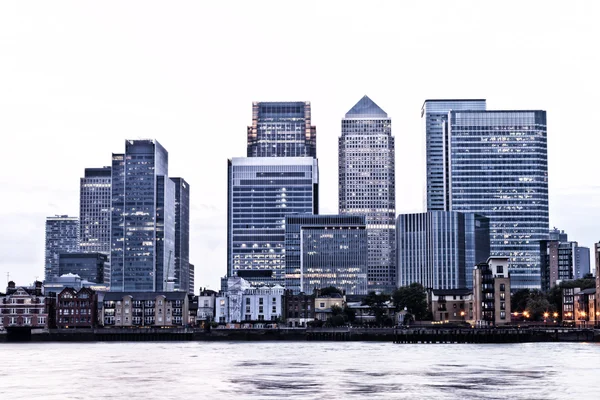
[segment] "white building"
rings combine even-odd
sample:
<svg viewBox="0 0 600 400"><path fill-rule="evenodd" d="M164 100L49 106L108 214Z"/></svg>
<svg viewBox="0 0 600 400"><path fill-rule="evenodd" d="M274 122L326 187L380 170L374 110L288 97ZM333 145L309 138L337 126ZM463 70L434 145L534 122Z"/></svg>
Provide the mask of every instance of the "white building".
<svg viewBox="0 0 600 400"><path fill-rule="evenodd" d="M217 292L205 289L200 291L198 298L197 321L213 321L215 314L215 301Z"/></svg>
<svg viewBox="0 0 600 400"><path fill-rule="evenodd" d="M228 280L228 288L226 292L222 292L216 297L215 312L215 320L220 323L260 323L262 321L275 321L282 316L282 306L284 291L284 287L277 285L270 287L262 287L256 288L252 287L248 281L238 277L230 277Z"/></svg>

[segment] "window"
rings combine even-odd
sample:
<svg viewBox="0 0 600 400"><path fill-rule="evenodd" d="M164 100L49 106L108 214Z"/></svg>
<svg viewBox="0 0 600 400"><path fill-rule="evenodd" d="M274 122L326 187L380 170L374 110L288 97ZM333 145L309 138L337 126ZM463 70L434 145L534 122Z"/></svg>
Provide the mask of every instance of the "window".
<svg viewBox="0 0 600 400"><path fill-rule="evenodd" d="M277 311L276 312L276 307L274 304L272 307L272 313L276 313Z"/></svg>
<svg viewBox="0 0 600 400"><path fill-rule="evenodd" d="M261 313L262 315L263 311L263 306L259 306L259 313Z"/></svg>
<svg viewBox="0 0 600 400"><path fill-rule="evenodd" d="M497 268L497 272L498 274L502 274L503 272L503 267L502 265L498 265Z"/></svg>
<svg viewBox="0 0 600 400"><path fill-rule="evenodd" d="M276 303L276 297L273 297L272 300L273 303Z"/></svg>
<svg viewBox="0 0 600 400"><path fill-rule="evenodd" d="M250 305L250 299L248 296L246 299L246 305Z"/></svg>
<svg viewBox="0 0 600 400"><path fill-rule="evenodd" d="M323 302L320 303L320 308L325 308L325 303Z"/></svg>
<svg viewBox="0 0 600 400"><path fill-rule="evenodd" d="M501 300L505 300L505 293L503 292L501 293L500 294L500 298Z"/></svg>
<svg viewBox="0 0 600 400"><path fill-rule="evenodd" d="M500 284L500 291L504 292L505 290L505 284Z"/></svg>
<svg viewBox="0 0 600 400"><path fill-rule="evenodd" d="M505 319L506 317L506 312L504 311L500 311L500 317L501 319Z"/></svg>
<svg viewBox="0 0 600 400"><path fill-rule="evenodd" d="M262 305L264 303L264 299L262 298L263 297L259 298L259 305Z"/></svg>

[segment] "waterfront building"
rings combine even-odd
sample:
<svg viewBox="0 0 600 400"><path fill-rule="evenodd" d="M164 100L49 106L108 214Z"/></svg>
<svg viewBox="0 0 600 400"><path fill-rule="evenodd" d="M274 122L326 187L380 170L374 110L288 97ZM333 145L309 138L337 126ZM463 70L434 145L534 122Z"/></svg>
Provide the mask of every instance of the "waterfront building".
<svg viewBox="0 0 600 400"><path fill-rule="evenodd" d="M445 131L448 148L446 153L448 196L445 210L476 213L490 218L490 244L491 256L506 257L510 259L511 282L513 289L541 289L539 240L547 240L549 231L548 210L548 181L546 111L451 111L448 115Z"/></svg>
<svg viewBox="0 0 600 400"><path fill-rule="evenodd" d="M311 107L310 102L254 102L252 106L252 125L247 128L247 157L309 157L316 158L316 127L311 124Z"/></svg>
<svg viewBox="0 0 600 400"><path fill-rule="evenodd" d="M199 301L198 296L196 296L192 293L188 293L188 308L187 325L192 326L192 327L196 326L199 306Z"/></svg>
<svg viewBox="0 0 600 400"><path fill-rule="evenodd" d="M596 289L596 293L595 297L596 301L596 310L600 311L600 242L594 244L595 264L595 271Z"/></svg>
<svg viewBox="0 0 600 400"><path fill-rule="evenodd" d="M434 99L424 101L421 111L422 124L424 131L424 136L426 144L426 205L425 209L428 211L442 211L447 210L446 205L448 203L449 185L449 175L446 155L448 150L447 136L443 132L448 119L448 113L453 110L476 110L481 111L486 110L486 99Z"/></svg>
<svg viewBox="0 0 600 400"><path fill-rule="evenodd" d="M186 325L189 312L188 296L186 292L109 292L105 293L102 304L102 319L104 327L182 327Z"/></svg>
<svg viewBox="0 0 600 400"><path fill-rule="evenodd" d="M214 291L205 288L200 290L198 300L197 321L202 322L209 322L214 321L215 311L215 300L218 293Z"/></svg>
<svg viewBox="0 0 600 400"><path fill-rule="evenodd" d="M175 251L175 184L168 177L168 152L156 140L126 140L124 154L113 154L112 175L111 263L111 290L131 292L148 292L165 290L167 278L173 273L173 258Z"/></svg>
<svg viewBox="0 0 600 400"><path fill-rule="evenodd" d="M510 324L511 320L511 281L512 277L509 268L509 259L506 257L490 257L486 263L479 263L476 267L473 274L473 296L474 322L475 326L495 326L499 325Z"/></svg>
<svg viewBox="0 0 600 400"><path fill-rule="evenodd" d="M112 194L111 183L111 166L100 168L85 168L84 176L80 180L80 251L87 253L102 253L110 256L111 243L110 239L111 219L111 198Z"/></svg>
<svg viewBox="0 0 600 400"><path fill-rule="evenodd" d="M254 157L252 158L233 158L228 161L228 235L227 239L228 265L227 277L241 277L256 286L273 285L285 285L285 217L294 214L318 214L318 167L317 160L311 157Z"/></svg>
<svg viewBox="0 0 600 400"><path fill-rule="evenodd" d="M540 243L540 255L541 283L543 291L547 291L561 282L576 279L582 279L589 271L589 248L579 246L577 242L573 241L547 240L542 240ZM551 238L559 236L550 234ZM566 238L565 234L562 238Z"/></svg>
<svg viewBox="0 0 600 400"><path fill-rule="evenodd" d="M489 219L479 214L440 211L434 211L426 213L402 214L398 215L396 233L398 272L398 287L407 286L415 282L422 284L425 288L438 289L454 289L471 288L473 270L476 264L486 261L490 254Z"/></svg>
<svg viewBox="0 0 600 400"><path fill-rule="evenodd" d="M219 294L216 298L215 313L216 320L221 324L241 324L248 327L264 327L266 322L275 322L282 318L284 289L281 285L276 285L272 287L253 287L249 282L242 278L238 277L229 277L227 285L227 291Z"/></svg>
<svg viewBox="0 0 600 400"><path fill-rule="evenodd" d="M78 290L71 288L65 288L57 295L56 308L56 318L57 328L61 329L74 328L95 328L97 319L97 296L95 292L88 288L82 288Z"/></svg>
<svg viewBox="0 0 600 400"><path fill-rule="evenodd" d="M342 121L341 135L339 139L339 215L366 215L368 241L367 270L368 290L378 290L390 292L395 289L397 280L395 254L395 140L391 131L391 120L386 113L368 97L364 95L346 114Z"/></svg>
<svg viewBox="0 0 600 400"><path fill-rule="evenodd" d="M338 307L342 310L346 304L346 299L344 295L337 293L331 293L326 295L322 295L319 290L316 290L314 294L314 316L315 320L326 322L332 315L332 307Z"/></svg>
<svg viewBox="0 0 600 400"><path fill-rule="evenodd" d="M575 294L580 292L582 290L579 288L562 288L562 318L563 322L570 323L574 324L576 320L577 316L575 300Z"/></svg>
<svg viewBox="0 0 600 400"><path fill-rule="evenodd" d="M365 217L360 215L294 215L285 217L285 263L286 267L285 286L295 294L302 292L311 293L318 288L333 286L343 291L347 294L358 295L367 294L367 235Z"/></svg>
<svg viewBox="0 0 600 400"><path fill-rule="evenodd" d="M314 312L315 298L314 294L310 294L300 293L294 294L292 290L286 289L284 296L284 314L286 321L288 327L306 327L308 323L314 321Z"/></svg>
<svg viewBox="0 0 600 400"><path fill-rule="evenodd" d="M190 292L190 277L189 246L190 210L190 185L182 178L171 178L175 187L175 218L174 222L175 232L175 244L173 277L175 278L174 285L175 290L186 291L193 294L193 282L191 282L192 289Z"/></svg>
<svg viewBox="0 0 600 400"><path fill-rule="evenodd" d="M459 289L434 289L428 290L428 305L433 317L433 321L448 323L462 323L474 320L473 297L473 289L461 288ZM506 311L510 313L511 310Z"/></svg>
<svg viewBox="0 0 600 400"><path fill-rule="evenodd" d="M72 274L78 275L81 279L96 283L110 285L110 265L108 255L104 253L61 253L59 256L59 275Z"/></svg>
<svg viewBox="0 0 600 400"><path fill-rule="evenodd" d="M5 294L0 296L0 327L9 328L20 328L43 329L48 328L51 321L48 314L54 311L50 309L51 303L43 294L42 287L42 282L36 281L33 287L16 286L14 282L10 280Z"/></svg>
<svg viewBox="0 0 600 400"><path fill-rule="evenodd" d="M50 280L59 275L59 254L64 253L79 252L79 219L76 217L70 217L66 215L56 215L55 217L46 217L45 250L45 280Z"/></svg>

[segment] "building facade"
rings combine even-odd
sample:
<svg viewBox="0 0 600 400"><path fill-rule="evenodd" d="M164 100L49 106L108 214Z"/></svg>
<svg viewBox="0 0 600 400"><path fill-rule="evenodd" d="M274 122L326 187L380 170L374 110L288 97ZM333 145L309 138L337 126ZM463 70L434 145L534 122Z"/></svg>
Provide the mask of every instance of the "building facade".
<svg viewBox="0 0 600 400"><path fill-rule="evenodd" d="M302 292L311 293L316 289L333 286L343 291L347 294L367 294L367 235L365 217L358 215L295 215L285 217L285 262L286 268L285 287L295 294Z"/></svg>
<svg viewBox="0 0 600 400"><path fill-rule="evenodd" d="M23 287L18 287L11 280L8 284L5 295L0 296L0 325L4 328L22 328L41 329L48 328L50 323L49 312L54 311L49 309L50 304L42 292L42 282L36 281L33 288Z"/></svg>
<svg viewBox="0 0 600 400"><path fill-rule="evenodd" d="M247 128L247 157L309 157L316 158L316 127L311 125L311 107L310 102L254 102L252 108L252 125Z"/></svg>
<svg viewBox="0 0 600 400"><path fill-rule="evenodd" d="M473 296L474 322L475 326L493 326L510 324L511 320L511 279L509 269L509 259L502 257L490 257L486 263L481 263L476 266L473 275Z"/></svg>
<svg viewBox="0 0 600 400"><path fill-rule="evenodd" d="M284 287L277 285L270 287L252 287L248 281L238 277L232 277L228 279L227 291L219 294L216 298L215 307L215 318L217 323L224 324L233 324L262 325L268 322L276 322L282 318Z"/></svg>
<svg viewBox="0 0 600 400"><path fill-rule="evenodd" d="M61 329L76 328L92 328L96 326L97 316L97 310L98 306L96 293L92 290L88 288L83 288L78 291L72 288L65 288L57 295L56 310L56 320L57 328Z"/></svg>
<svg viewBox="0 0 600 400"><path fill-rule="evenodd" d="M448 118L448 113L452 110L486 110L486 99L441 99L439 100L426 100L423 104L421 111L422 124L424 132L426 155L426 205L425 209L428 211L442 211L447 210L446 205L448 201L448 196L449 184L448 179L449 175L447 159L448 144L446 135L444 133L444 128Z"/></svg>
<svg viewBox="0 0 600 400"><path fill-rule="evenodd" d="M175 186L173 181L168 178L168 153L156 140L126 140L125 154L113 154L112 175L111 256L111 289L117 291L161 291L166 289L166 282L175 252Z"/></svg>
<svg viewBox="0 0 600 400"><path fill-rule="evenodd" d="M588 274L592 273L590 266L590 248L582 246L577 246L575 256L575 268L574 279L581 279Z"/></svg>
<svg viewBox="0 0 600 400"><path fill-rule="evenodd" d="M101 168L86 168L84 175L80 180L80 252L98 253L99 252L110 256L111 246L110 236L111 222L111 198L112 194L111 183L111 167L105 167Z"/></svg>
<svg viewBox="0 0 600 400"><path fill-rule="evenodd" d="M317 160L311 157L255 157L253 158L234 158L228 161L228 236L227 240L228 262L228 277L239 276L257 286L272 284L285 285L285 216L293 214L318 214L318 167Z"/></svg>
<svg viewBox="0 0 600 400"><path fill-rule="evenodd" d="M182 178L171 178L175 187L175 240L174 265L168 267L173 268L172 272L175 279L174 286L176 290L188 291L188 293L193 293L193 282L190 284L189 238L190 220L190 188L188 183ZM192 285L192 291L188 290Z"/></svg>
<svg viewBox="0 0 600 400"><path fill-rule="evenodd" d="M478 214L440 211L433 211L428 213L406 214L399 214L397 221L397 242L398 286L407 286L415 282L422 284L425 288L436 289L455 289L472 288L472 276L475 265L486 261L490 254L489 219Z"/></svg>
<svg viewBox="0 0 600 400"><path fill-rule="evenodd" d="M206 289L201 289L198 298L198 302L197 321L202 322L209 322L214 321L215 311L215 300L218 292Z"/></svg>
<svg viewBox="0 0 600 400"><path fill-rule="evenodd" d="M195 291L195 267L194 265L190 263L189 266L189 275L188 282L189 284L188 289L188 293L194 293Z"/></svg>
<svg viewBox="0 0 600 400"><path fill-rule="evenodd" d="M102 319L104 326L109 327L181 327L187 325L189 312L188 296L186 292L109 292L104 294L102 306Z"/></svg>
<svg viewBox="0 0 600 400"><path fill-rule="evenodd" d="M59 256L59 275L70 274L77 274L81 279L100 284L105 284L110 285L110 273L111 269L109 261L108 255L104 253L93 253L61 253Z"/></svg>
<svg viewBox="0 0 600 400"><path fill-rule="evenodd" d="M70 217L66 215L56 215L55 217L46 217L45 244L45 280L49 280L59 276L59 254L64 253L79 252L79 219L76 217Z"/></svg>
<svg viewBox="0 0 600 400"><path fill-rule="evenodd" d="M368 289L390 292L396 287L395 236L395 140L391 131L391 120L386 113L369 98L365 96L351 108L342 120L341 136L339 138L339 215L366 215L368 242Z"/></svg>
<svg viewBox="0 0 600 400"><path fill-rule="evenodd" d="M458 323L472 321L474 320L473 293L472 289L438 289L438 290L428 290L428 305L433 317L433 321L449 323Z"/></svg>
<svg viewBox="0 0 600 400"><path fill-rule="evenodd" d="M446 128L448 175L448 210L482 214L490 219L490 239L491 255L510 258L511 282L514 289L541 289L539 241L547 239L549 230L548 209L548 181L546 111L449 111Z"/></svg>
<svg viewBox="0 0 600 400"><path fill-rule="evenodd" d="M284 314L287 326L290 327L306 327L309 322L314 321L314 304L315 298L314 294L310 294L301 293L295 294L290 290L285 289L284 298Z"/></svg>

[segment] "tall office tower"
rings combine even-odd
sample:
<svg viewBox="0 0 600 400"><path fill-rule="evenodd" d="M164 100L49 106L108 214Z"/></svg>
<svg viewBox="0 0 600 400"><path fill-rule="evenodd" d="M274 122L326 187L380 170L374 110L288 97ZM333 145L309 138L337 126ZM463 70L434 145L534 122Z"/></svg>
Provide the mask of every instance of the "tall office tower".
<svg viewBox="0 0 600 400"><path fill-rule="evenodd" d="M600 310L600 242L594 244L595 262L595 267L594 269L595 273L596 285L596 310Z"/></svg>
<svg viewBox="0 0 600 400"><path fill-rule="evenodd" d="M166 280L174 274L173 258L175 251L175 183L168 178L168 153L156 140L126 140L125 154L113 154L112 173L111 265L111 291L166 291Z"/></svg>
<svg viewBox="0 0 600 400"><path fill-rule="evenodd" d="M61 276L65 274L77 274L81 279L100 284L110 285L110 265L108 257L105 253L63 253L59 254L59 275Z"/></svg>
<svg viewBox="0 0 600 400"><path fill-rule="evenodd" d="M548 240L551 240L563 242L567 242L568 240L568 235L564 230L560 230L554 227L553 229L549 230L549 235Z"/></svg>
<svg viewBox="0 0 600 400"><path fill-rule="evenodd" d="M257 286L268 284L285 285L285 217L294 214L318 214L318 165L316 159L309 157L252 157L250 158L233 158L228 161L228 238L227 242L228 260L228 277L238 276Z"/></svg>
<svg viewBox="0 0 600 400"><path fill-rule="evenodd" d="M110 234L111 204L111 167L105 167L103 168L85 168L85 176L80 179L80 251L88 253L95 253L99 252L110 256L111 249Z"/></svg>
<svg viewBox="0 0 600 400"><path fill-rule="evenodd" d="M451 289L472 288L474 267L479 263L487 261L490 253L489 219L480 215L469 213L435 211L426 213L408 214L399 214L397 221L397 238L398 286L407 286L415 282L419 283L427 288L438 289Z"/></svg>
<svg viewBox="0 0 600 400"><path fill-rule="evenodd" d="M423 104L421 112L422 124L425 132L426 150L426 174L427 178L426 197L426 211L447 211L446 205L448 194L448 165L445 159L445 155L448 149L448 144L445 136L443 132L444 126L447 121L449 111L454 110L486 110L486 99L471 99L457 100L448 99L446 100L426 100Z"/></svg>
<svg viewBox="0 0 600 400"><path fill-rule="evenodd" d="M286 217L285 228L285 239L286 289L292 290L295 295L301 292L311 294L316 289L332 286L342 290L349 295L360 295L367 294L367 237L365 217L356 215L293 215Z"/></svg>
<svg viewBox="0 0 600 400"><path fill-rule="evenodd" d="M364 95L342 119L342 131L339 140L339 213L345 215L365 215L368 235L368 290L392 291L396 288L395 236L395 140L391 133L391 120L385 112L368 97Z"/></svg>
<svg viewBox="0 0 600 400"><path fill-rule="evenodd" d="M79 251L79 219L76 217L70 217L66 215L56 215L55 217L46 217L45 248L45 280L50 280L59 276L59 257L60 253L74 253Z"/></svg>
<svg viewBox="0 0 600 400"><path fill-rule="evenodd" d="M576 250L575 261L575 272L574 279L580 279L591 272L590 265L590 248L582 246L577 246Z"/></svg>
<svg viewBox="0 0 600 400"><path fill-rule="evenodd" d="M195 267L193 264L189 264L189 275L188 282L189 284L188 288L188 292L189 294L193 294L195 290Z"/></svg>
<svg viewBox="0 0 600 400"><path fill-rule="evenodd" d="M252 125L247 127L247 157L311 157L316 158L316 127L311 125L311 109L310 102L254 102L252 110Z"/></svg>
<svg viewBox="0 0 600 400"><path fill-rule="evenodd" d="M446 177L449 185L447 209L453 211L477 213L490 218L491 257L508 257L510 262L511 284L512 289L541 289L539 241L549 237L546 111L449 111L446 132L448 146L447 159L449 173Z"/></svg>
<svg viewBox="0 0 600 400"><path fill-rule="evenodd" d="M188 291L190 286L189 255L189 247L190 207L189 203L190 199L190 188L188 183L182 178L171 178L175 185L175 241L174 264L174 279L175 277L174 288L177 290Z"/></svg>

